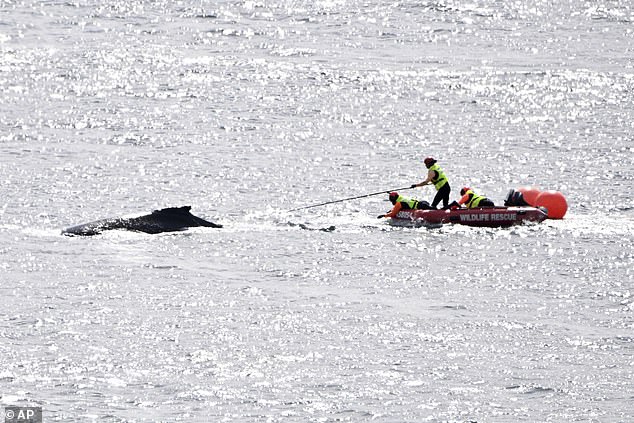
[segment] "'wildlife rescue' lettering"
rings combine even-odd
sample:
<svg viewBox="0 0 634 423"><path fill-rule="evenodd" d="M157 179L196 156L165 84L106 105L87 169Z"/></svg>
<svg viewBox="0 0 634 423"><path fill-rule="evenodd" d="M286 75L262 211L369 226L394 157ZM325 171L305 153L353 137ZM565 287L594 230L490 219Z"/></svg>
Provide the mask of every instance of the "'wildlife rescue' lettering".
<svg viewBox="0 0 634 423"><path fill-rule="evenodd" d="M465 222L470 222L493 221L514 221L518 218L515 213L479 213L475 214L460 214L460 221Z"/></svg>

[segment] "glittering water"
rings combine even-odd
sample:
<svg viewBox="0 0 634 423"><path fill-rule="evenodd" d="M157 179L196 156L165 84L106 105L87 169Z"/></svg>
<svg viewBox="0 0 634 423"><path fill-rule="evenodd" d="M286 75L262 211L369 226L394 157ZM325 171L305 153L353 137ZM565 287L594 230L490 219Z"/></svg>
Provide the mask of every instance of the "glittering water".
<svg viewBox="0 0 634 423"><path fill-rule="evenodd" d="M626 1L387 2L355 1L0 2L0 299L0 405L41 405L46 421L255 421L510 422L631 422L634 385L633 250L634 12ZM405 186L424 179L423 157L438 157L455 191L468 184L501 204L508 189L528 184L564 192L570 207L565 219L507 229L391 227L375 217L389 208L383 195L288 213L288 209ZM87 221L189 204L194 214L225 225L223 229L196 228L182 233L151 235L115 231L91 238L63 238L59 229ZM408 192L431 201L431 188Z"/></svg>

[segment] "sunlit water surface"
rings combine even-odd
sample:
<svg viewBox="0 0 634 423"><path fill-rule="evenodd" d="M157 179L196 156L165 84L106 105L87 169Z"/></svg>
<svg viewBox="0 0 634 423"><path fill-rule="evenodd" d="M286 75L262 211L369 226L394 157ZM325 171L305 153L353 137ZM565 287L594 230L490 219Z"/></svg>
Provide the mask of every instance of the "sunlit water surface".
<svg viewBox="0 0 634 423"><path fill-rule="evenodd" d="M488 422L628 422L634 420L634 248L634 61L634 11L626 2L573 0L568 2L348 1L183 1L121 2L0 1L0 299L0 405L41 405L46 421L83 422L269 421ZM375 217L390 208L382 195L295 211L289 209L408 186L423 179L423 157L434 156L448 173L454 196L466 184L501 204L508 189L528 185L564 192L570 206L564 219L506 229L393 227ZM194 214L225 225L223 229L194 228L185 232L154 235L115 231L91 238L63 237L60 229L92 220L190 204ZM405 192L431 201L433 188Z"/></svg>

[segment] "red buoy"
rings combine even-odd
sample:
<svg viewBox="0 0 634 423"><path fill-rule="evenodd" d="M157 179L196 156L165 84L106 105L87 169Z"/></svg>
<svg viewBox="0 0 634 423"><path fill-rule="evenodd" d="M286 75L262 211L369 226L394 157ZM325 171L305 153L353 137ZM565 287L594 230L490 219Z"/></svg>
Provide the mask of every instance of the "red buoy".
<svg viewBox="0 0 634 423"><path fill-rule="evenodd" d="M541 192L537 187L524 186L518 188L517 191L522 193L524 199L528 204L532 206L536 206L535 202L537 197Z"/></svg>
<svg viewBox="0 0 634 423"><path fill-rule="evenodd" d="M548 218L553 219L561 219L567 213L567 202L562 192L549 190L539 193L535 200L535 207L543 207L547 209Z"/></svg>

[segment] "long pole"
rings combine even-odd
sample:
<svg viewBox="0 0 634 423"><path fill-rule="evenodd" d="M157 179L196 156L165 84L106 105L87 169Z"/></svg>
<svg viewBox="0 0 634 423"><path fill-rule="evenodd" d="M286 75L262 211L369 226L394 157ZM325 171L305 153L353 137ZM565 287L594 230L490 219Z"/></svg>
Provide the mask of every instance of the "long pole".
<svg viewBox="0 0 634 423"><path fill-rule="evenodd" d="M412 186L408 186L410 187L392 189L373 193L352 197L331 201L298 208L288 210L288 212L300 210L305 209L337 203L350 200L368 197L388 193L394 191L400 191L413 188Z"/></svg>

